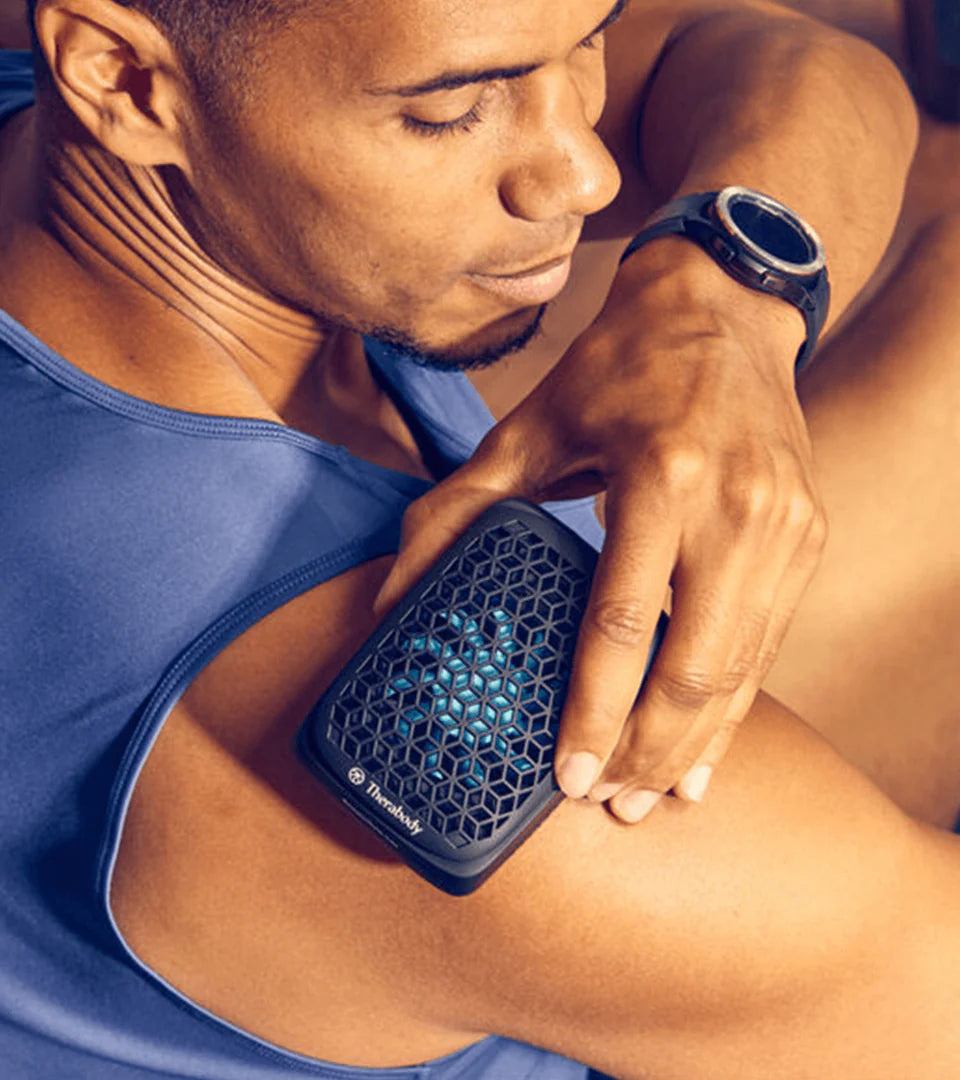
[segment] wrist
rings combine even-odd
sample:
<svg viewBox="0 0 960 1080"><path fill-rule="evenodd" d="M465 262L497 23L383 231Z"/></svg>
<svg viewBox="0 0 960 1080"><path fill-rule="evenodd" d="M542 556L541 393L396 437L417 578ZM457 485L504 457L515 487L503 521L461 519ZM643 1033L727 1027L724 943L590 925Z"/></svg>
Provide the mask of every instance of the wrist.
<svg viewBox="0 0 960 1080"><path fill-rule="evenodd" d="M611 292L611 300L616 304L639 304L660 324L679 334L729 337L751 353L763 357L763 363L779 368L793 376L794 362L807 334L804 319L796 307L780 297L762 292L739 282L718 265L698 244L680 236L664 236L649 241L630 255L619 267Z"/></svg>

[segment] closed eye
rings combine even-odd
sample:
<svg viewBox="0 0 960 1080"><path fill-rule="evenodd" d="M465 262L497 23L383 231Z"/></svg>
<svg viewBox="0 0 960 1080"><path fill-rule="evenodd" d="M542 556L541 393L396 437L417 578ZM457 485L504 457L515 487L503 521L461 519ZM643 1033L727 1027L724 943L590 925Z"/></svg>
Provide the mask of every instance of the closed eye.
<svg viewBox="0 0 960 1080"><path fill-rule="evenodd" d="M482 102L478 101L472 108L462 115L451 120L440 122L430 122L406 114L402 116L404 127L422 136L435 137L451 133L468 133L482 121Z"/></svg>

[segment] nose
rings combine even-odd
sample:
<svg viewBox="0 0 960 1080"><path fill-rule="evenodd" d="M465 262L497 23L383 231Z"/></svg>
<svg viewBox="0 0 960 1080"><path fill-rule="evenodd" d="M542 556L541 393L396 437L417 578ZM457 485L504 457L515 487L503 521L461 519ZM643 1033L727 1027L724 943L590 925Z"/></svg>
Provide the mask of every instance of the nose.
<svg viewBox="0 0 960 1080"><path fill-rule="evenodd" d="M603 96L602 74L598 87L596 78L579 82L562 64L556 70L542 69L528 83L528 91L520 110L522 115L517 152L501 175L499 190L502 203L513 216L532 221L545 221L569 215L586 216L607 206L618 193L621 178L616 163L593 128L602 108Z"/></svg>

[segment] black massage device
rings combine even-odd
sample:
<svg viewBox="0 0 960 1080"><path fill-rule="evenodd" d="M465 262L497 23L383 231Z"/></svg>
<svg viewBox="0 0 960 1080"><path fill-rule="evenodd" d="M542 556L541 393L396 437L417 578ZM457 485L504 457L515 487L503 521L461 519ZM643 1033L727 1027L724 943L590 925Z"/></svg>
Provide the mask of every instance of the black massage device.
<svg viewBox="0 0 960 1080"><path fill-rule="evenodd" d="M529 836L563 798L553 775L555 741L581 618L585 609L598 553L568 527L533 503L509 498L485 511L400 602L348 663L305 720L297 736L297 749L308 766L358 818L380 835L420 876L451 895L471 893ZM648 670L666 623L662 618L647 661Z"/></svg>

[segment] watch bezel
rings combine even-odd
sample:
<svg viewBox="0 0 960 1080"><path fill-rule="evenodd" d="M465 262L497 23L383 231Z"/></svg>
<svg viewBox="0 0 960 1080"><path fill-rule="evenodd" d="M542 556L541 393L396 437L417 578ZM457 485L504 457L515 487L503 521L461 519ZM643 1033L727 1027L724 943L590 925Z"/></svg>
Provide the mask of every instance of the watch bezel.
<svg viewBox="0 0 960 1080"><path fill-rule="evenodd" d="M722 227L762 263L785 274L806 277L814 276L823 269L826 261L822 243L815 230L780 202L753 189L740 186L728 186L718 192L714 201L715 214ZM776 256L750 238L734 221L731 211L731 202L744 199L753 202L767 212L787 222L802 235L815 252L814 258L805 263L794 263Z"/></svg>

